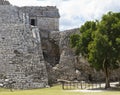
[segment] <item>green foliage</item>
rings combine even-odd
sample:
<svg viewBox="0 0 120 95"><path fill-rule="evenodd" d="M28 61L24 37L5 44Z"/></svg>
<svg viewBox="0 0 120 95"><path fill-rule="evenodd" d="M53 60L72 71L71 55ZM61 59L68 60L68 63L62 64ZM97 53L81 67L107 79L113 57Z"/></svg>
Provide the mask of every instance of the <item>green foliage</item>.
<svg viewBox="0 0 120 95"><path fill-rule="evenodd" d="M120 35L120 13L114 13L110 12L106 15L104 15L99 25L99 29L98 27L99 32L103 35L106 35L108 39L109 47L108 49L106 47L107 52L108 50L107 54L107 60L110 67L115 66L113 65L117 65L118 62L116 61L119 60L120 56L119 58L120 54L120 45L119 41ZM103 30L105 31L100 31ZM104 28L105 27L107 28Z"/></svg>
<svg viewBox="0 0 120 95"><path fill-rule="evenodd" d="M87 57L90 64L98 70L103 69L103 62L105 59L105 66L109 67L111 69L112 67L112 69L116 68L119 62L118 60L120 60L120 13L115 13L109 12L108 14L104 15L103 14L102 20L98 22L88 21L83 25L81 26L80 30L81 34L80 35L76 35L76 34L71 36L71 41L72 47L75 47L77 54L81 54L80 53L85 57Z"/></svg>
<svg viewBox="0 0 120 95"><path fill-rule="evenodd" d="M79 42L80 38L80 35L78 34L74 34L70 36L70 40L71 46L72 48L76 47Z"/></svg>
<svg viewBox="0 0 120 95"><path fill-rule="evenodd" d="M74 48L75 47L76 47L76 51L79 55L81 53L85 58L86 56L91 65L92 66L98 70L103 70L106 74L108 77L108 69L110 70L118 68L120 65L120 13L115 13L109 12L108 14L104 15L103 16L101 20L101 21L94 22L92 21L87 21L82 27L81 25L80 31L81 33L79 38L81 38L77 40L79 41L75 41ZM74 43L74 42L75 37L70 39L74 41L72 43Z"/></svg>
<svg viewBox="0 0 120 95"><path fill-rule="evenodd" d="M74 34L70 36L70 43L72 48L75 48L76 51L75 52L76 55L79 55L80 51L79 48L80 50L79 46L80 48L79 44L80 36L79 34Z"/></svg>
<svg viewBox="0 0 120 95"><path fill-rule="evenodd" d="M87 56L88 50L88 44L93 40L92 36L92 32L96 30L97 29L96 22L91 21L87 21L84 25L82 25L80 29L80 33L82 33L82 35L80 34L81 35L77 34L74 34L70 36L70 41L72 49L73 48L75 48L76 52L75 51L76 55L79 55L80 53L85 56Z"/></svg>
<svg viewBox="0 0 120 95"><path fill-rule="evenodd" d="M88 54L88 46L91 41L93 41L92 34L92 32L96 30L97 26L96 28L96 22L91 21L87 21L80 29L81 34L82 33L80 41L79 45L80 44L82 56L83 55L86 57Z"/></svg>

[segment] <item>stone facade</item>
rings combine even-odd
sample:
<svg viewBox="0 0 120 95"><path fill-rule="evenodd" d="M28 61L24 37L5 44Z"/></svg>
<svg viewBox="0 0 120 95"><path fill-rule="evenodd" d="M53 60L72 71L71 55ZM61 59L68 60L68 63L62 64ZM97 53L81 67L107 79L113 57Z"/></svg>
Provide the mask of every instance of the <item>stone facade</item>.
<svg viewBox="0 0 120 95"><path fill-rule="evenodd" d="M57 82L57 79L61 79L74 80L76 79L81 81L82 80L88 81L90 76L94 79L102 81L105 78L103 74L103 72L98 72L91 68L88 63L84 58L80 56L76 56L75 53L74 49L71 48L70 43L70 35L75 34L75 33L80 34L79 29L74 29L63 31L59 31L59 17L60 17L58 9L54 6L40 7L20 7L12 6L8 1L4 0L0 0L0 83L5 83L5 80L12 81L14 82L14 88L19 89L25 89L38 88L45 87L49 84L51 84ZM116 71L114 71L112 76L111 77L112 80L115 80L120 77L116 75Z"/></svg>
<svg viewBox="0 0 120 95"><path fill-rule="evenodd" d="M46 68L42 54L42 49L40 48L41 42L39 39L34 38L32 31L40 33L39 32L34 30L35 27L30 30L26 25L26 29L25 29L23 24L16 24L18 25L12 24L2 24L0 28L0 49L0 74L4 76L1 78L8 79L14 81L15 81L14 88L21 89L34 88L45 87L47 84L48 78L47 80L47 75Z"/></svg>
<svg viewBox="0 0 120 95"><path fill-rule="evenodd" d="M0 0L0 5L10 5L9 1L4 0Z"/></svg>
<svg viewBox="0 0 120 95"><path fill-rule="evenodd" d="M0 9L0 80L3 80L3 83L6 79L9 81L13 81L14 83L14 88L19 89L24 89L37 88L46 87L48 84L48 76L42 50L41 43L40 30L46 30L46 29L56 30L60 29L58 27L59 23L58 22L59 20L55 21L59 18L59 14L57 15L52 15L55 14L57 14L58 10L57 11L56 7L36 7L34 8L30 7L29 6L27 10L31 8L33 11L29 13L22 7L16 7L9 4L4 3L9 1L1 0L0 1L1 2ZM42 10L44 14L44 15L40 16L42 15L35 13L36 12L38 11L38 13ZM43 24L43 28L39 27L39 23ZM48 11L49 13L49 9L51 11L51 15L47 14ZM47 11L45 15L43 8ZM55 10L57 12L55 13L54 12ZM37 17L36 18L36 19L33 18ZM43 20L47 19L46 20L46 21ZM53 23L53 24L51 24L49 23ZM54 24L54 23L58 23L56 24ZM35 15L30 15L33 14ZM37 21L38 23L35 22ZM51 27L53 28L48 28Z"/></svg>
<svg viewBox="0 0 120 95"><path fill-rule="evenodd" d="M79 34L79 32L80 34L79 29L73 29L69 30L59 32L55 31L54 31L49 34L49 39L53 41L54 43L54 44L58 45L59 49L59 60L57 64L51 67L53 68L49 69L51 68L47 69L51 71L47 71L51 74L48 75L50 75L49 79L50 77L50 80L55 80L51 82L55 82L58 78L59 79L74 80L77 76L76 73L76 69L77 71L76 65L80 63L77 63L76 61L76 57L73 49L71 48L70 43L70 35L75 34ZM78 76L80 79L79 75Z"/></svg>
<svg viewBox="0 0 120 95"><path fill-rule="evenodd" d="M46 6L48 7L21 7L20 10L21 11L25 13L25 15L27 15L28 22L26 23L29 23L34 24L32 23L33 21L35 26L36 26L41 30L58 31L59 29L59 16L60 18L59 13L57 8L53 6L54 7L50 6Z"/></svg>

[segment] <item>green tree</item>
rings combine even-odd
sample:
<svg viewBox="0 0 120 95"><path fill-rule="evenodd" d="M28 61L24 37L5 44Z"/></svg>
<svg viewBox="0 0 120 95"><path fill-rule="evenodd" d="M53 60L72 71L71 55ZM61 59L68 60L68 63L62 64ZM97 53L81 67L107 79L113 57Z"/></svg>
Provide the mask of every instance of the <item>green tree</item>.
<svg viewBox="0 0 120 95"><path fill-rule="evenodd" d="M78 55L79 54L81 53L84 57L86 57L90 64L97 70L103 70L104 74L105 72L106 80L106 84L105 88L109 88L110 86L109 78L110 76L110 71L119 67L120 61L120 13L115 13L109 12L109 13L103 16L101 20L101 21L94 22L90 21L85 23L80 29L81 35L80 33L79 38L77 42L74 46L75 49ZM75 36L74 38L72 38L73 34L70 39L71 39L71 45L73 45Z"/></svg>
<svg viewBox="0 0 120 95"><path fill-rule="evenodd" d="M91 21L87 21L84 25L81 26L80 31L80 35L78 34L74 34L70 36L70 41L72 48L75 48L76 52L75 50L76 55L79 55L80 53L86 57L88 53L88 48L87 48L89 43L93 40L92 37L92 31L95 31L96 29L96 22Z"/></svg>

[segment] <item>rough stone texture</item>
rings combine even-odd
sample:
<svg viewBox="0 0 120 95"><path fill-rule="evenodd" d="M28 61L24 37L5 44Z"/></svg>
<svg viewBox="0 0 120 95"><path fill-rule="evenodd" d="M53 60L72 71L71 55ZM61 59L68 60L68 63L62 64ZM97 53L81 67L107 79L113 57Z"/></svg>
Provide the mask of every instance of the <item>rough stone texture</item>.
<svg viewBox="0 0 120 95"><path fill-rule="evenodd" d="M24 25L15 25L9 24L11 25L4 25L0 27L1 28L0 33L1 38L0 43L0 53L1 51L0 60L0 70L1 74L4 74L4 77L8 79L16 82L14 85L15 88L25 89L30 88L34 88L45 87L47 84L47 76L46 67L44 61L44 59L42 55L42 51L40 47L41 43L40 40L37 39L33 37L32 31L25 29L24 30ZM38 32L39 34L39 31Z"/></svg>
<svg viewBox="0 0 120 95"><path fill-rule="evenodd" d="M49 84L54 83L60 78L62 79L73 80L77 79L78 80L83 80L87 81L92 79L98 81L102 81L105 77L102 71L98 72L91 68L89 64L83 57L79 56L75 56L75 51L70 46L70 35L75 33L80 34L79 29L73 29L59 32L59 13L57 8L49 6L45 7L17 7L10 5L8 1L2 0L0 0L0 83L2 83L6 78L10 81L15 81L14 86L14 88L23 89L34 88L38 88L47 86L49 82ZM113 72L112 73L111 80L115 80L120 77L120 75L115 72L119 72L120 70L119 69Z"/></svg>
<svg viewBox="0 0 120 95"><path fill-rule="evenodd" d="M74 76L75 74L75 57L73 49L71 49L70 44L70 35L77 33L79 33L79 29L74 29L70 30L67 30L60 33L59 47L60 49L60 59L59 64L58 64L56 69L58 69L60 74L59 77L60 78L65 79L72 80L76 77Z"/></svg>
<svg viewBox="0 0 120 95"><path fill-rule="evenodd" d="M46 64L48 73L48 80L50 81L48 81L50 85L51 85L51 84L56 82L56 78L58 74L55 74L58 72L54 72L53 69L58 63L59 65L60 55L59 41L60 39L60 32L58 31L50 31L52 32L46 31L40 31L41 39L43 54Z"/></svg>
<svg viewBox="0 0 120 95"><path fill-rule="evenodd" d="M23 21L22 13L19 12L17 8L11 5L0 5L0 23L3 24L1 23L9 24L13 23L11 24L15 23L13 24L18 24L23 22L22 19Z"/></svg>
<svg viewBox="0 0 120 95"><path fill-rule="evenodd" d="M17 7L10 5L9 1L4 0L0 0L0 51L0 80L5 81L3 80L8 79L10 81L15 81L14 86L14 88L23 89L44 87L48 85L48 76L46 68L46 64L50 63L52 67L53 66L59 62L59 58L60 56L59 51L59 47L52 41L54 40L49 40L49 35L50 31L54 31L59 30L59 13L57 8L53 6L42 7L36 6L38 7Z"/></svg>
<svg viewBox="0 0 120 95"><path fill-rule="evenodd" d="M15 25L9 24L11 25L4 25L0 27L1 28L0 33L1 38L0 43L1 44L0 47L0 65L1 63L0 70L1 70L0 72L4 74L4 76L10 80L12 79L12 80L16 82L15 84L15 88L23 88L21 89L32 88L45 87L47 84L47 74L45 65L44 60L42 55L42 51L40 47L41 43L40 40L37 39L33 37L32 31L29 30L31 29L24 29L24 25ZM39 34L39 31L38 32Z"/></svg>
<svg viewBox="0 0 120 95"><path fill-rule="evenodd" d="M14 81L14 88L21 89L35 88L46 87L48 84L48 78L45 63L43 56L43 53L41 47L41 41L39 31L40 30L36 27L25 24L26 18L25 20L25 15L24 18L21 12L20 13L17 7L14 7L10 5L1 5L0 8L0 76L1 76L0 78L4 80L4 79L8 79L10 81Z"/></svg>
<svg viewBox="0 0 120 95"><path fill-rule="evenodd" d="M20 10L21 11L25 13L27 14L25 15L29 14L29 19L32 20L30 19L34 19L36 20L35 24L36 22L36 27L37 25L40 30L54 31L58 31L59 29L59 19L60 15L59 17L59 12L57 8L53 6L48 6L46 7L21 7Z"/></svg>
<svg viewBox="0 0 120 95"><path fill-rule="evenodd" d="M70 35L75 33L79 33L78 30L80 29L71 29L73 30L62 31L64 32L54 31L46 33L49 35L47 36L45 36L45 38L43 38L43 34L44 36L45 34L42 33L42 37L43 41L41 42L44 42L46 37L47 42L49 39L49 42L43 43L42 47L44 48L43 51L43 53L45 49L46 51L46 55L49 55L49 57L45 59L46 61L47 66L48 74L49 83L55 83L58 78L70 80L74 79L75 71L74 65L75 59L74 52L70 47L69 39ZM56 58L60 59L55 62L51 62L47 60L49 59L51 54L55 56L55 58ZM56 49L54 45L54 48L50 48L51 43L52 44L53 44L57 46ZM49 52L51 49L51 51L54 50L55 52ZM49 43L50 45L46 45L48 46L45 45ZM59 53L57 53L58 49L59 51ZM59 54L59 57L57 57L58 55ZM54 57L52 56L51 56L52 58Z"/></svg>
<svg viewBox="0 0 120 95"><path fill-rule="evenodd" d="M0 5L10 5L9 1L5 0L0 0Z"/></svg>
<svg viewBox="0 0 120 95"><path fill-rule="evenodd" d="M70 29L72 30L68 30L60 32L54 31L49 34L49 40L53 40L54 44L55 44L59 46L59 50L60 54L59 64L57 64L53 66L52 67L50 62L50 64L47 63L48 67L47 65L48 74L51 76L48 76L49 79L51 83L53 83L58 79L74 80L76 79L80 81L95 81L93 82L98 81L104 81L105 79L104 73L101 71L97 71L89 65L89 63L81 56L76 56L75 53L74 48L73 50L70 46L70 35L78 33L77 34L81 33L79 31L79 29ZM114 81L118 80L120 76L117 72L119 72L119 68L118 70L113 70L115 71L111 72L111 78L109 78L113 81Z"/></svg>
<svg viewBox="0 0 120 95"><path fill-rule="evenodd" d="M46 32L48 31L44 32L46 31L42 31L40 32L41 36L42 45L40 46L42 46L43 54L44 57L46 62L50 63L53 67L54 66L59 63L60 55L59 45L55 43L57 42L55 40L50 38L51 32Z"/></svg>
<svg viewBox="0 0 120 95"><path fill-rule="evenodd" d="M63 32L55 31L48 32L46 31L40 32L41 34L42 43L43 55L45 59L47 66L48 75L49 83L54 83L58 80L56 79L61 79L72 80L76 79L82 81L80 80L85 80L85 81L89 80L89 76L96 77L95 73L95 71L97 75L98 73L91 68L88 63L83 57L79 56L75 56L75 52L74 49L71 48L70 43L70 35L75 34L80 34L79 29L70 29L72 30L61 31ZM54 58L58 58L60 60L55 60ZM53 44L53 48L52 46ZM52 52L53 51L55 52ZM60 52L57 52L58 51ZM55 56L52 56L53 55Z"/></svg>
<svg viewBox="0 0 120 95"><path fill-rule="evenodd" d="M40 7L39 6L33 7L34 6L28 7L29 6L25 7L21 7L20 9L25 13L29 13L29 16L39 16L46 17L55 18L59 18L60 17L58 11L58 9L54 6ZM33 15L33 13L34 13L34 14Z"/></svg>

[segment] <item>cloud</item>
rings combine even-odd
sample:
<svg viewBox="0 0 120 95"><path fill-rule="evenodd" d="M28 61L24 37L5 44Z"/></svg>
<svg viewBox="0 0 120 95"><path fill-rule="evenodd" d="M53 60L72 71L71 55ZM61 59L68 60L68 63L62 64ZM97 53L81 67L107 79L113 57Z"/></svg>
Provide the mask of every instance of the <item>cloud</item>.
<svg viewBox="0 0 120 95"><path fill-rule="evenodd" d="M68 2L64 2L59 6L58 6L60 10L61 15L60 26L61 24L61 29L63 30L67 28L68 29L74 28L75 27L79 27L84 23L86 22L84 21L100 19L102 15L110 11L116 12L120 12L120 1L116 0L69 0ZM67 21L67 23L63 23L65 22ZM68 24L69 23L71 24Z"/></svg>
<svg viewBox="0 0 120 95"><path fill-rule="evenodd" d="M103 14L104 14L110 11L116 12L120 12L120 0L9 0L13 5L24 6L48 6L46 5L52 6L56 6L60 9L59 10L61 16L60 21L60 30L71 29L71 28L80 27L85 21L90 20L94 20L98 19L99 20Z"/></svg>

